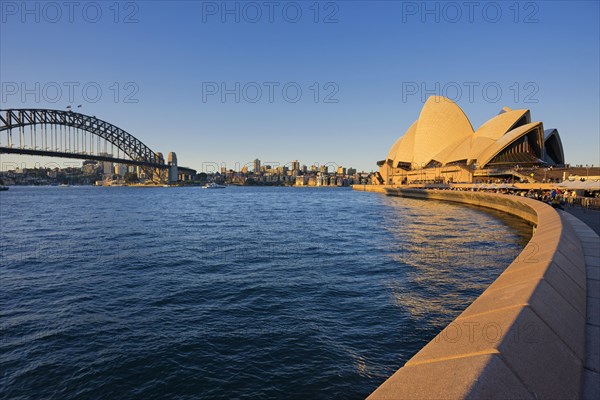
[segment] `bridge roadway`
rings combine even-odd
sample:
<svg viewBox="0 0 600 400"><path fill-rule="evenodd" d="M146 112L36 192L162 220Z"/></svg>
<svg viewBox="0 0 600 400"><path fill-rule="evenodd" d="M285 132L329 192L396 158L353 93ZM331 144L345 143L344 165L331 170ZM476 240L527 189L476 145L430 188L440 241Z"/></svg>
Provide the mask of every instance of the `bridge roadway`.
<svg viewBox="0 0 600 400"><path fill-rule="evenodd" d="M24 149L16 148L11 148L0 146L0 154L11 154L30 155L47 156L61 158L80 159L100 161L126 164L152 167L159 168L168 168L167 164L155 164L146 162L127 159L123 159L109 156L81 153L64 152L41 150Z"/></svg>
<svg viewBox="0 0 600 400"><path fill-rule="evenodd" d="M0 111L0 154L16 154L113 162L144 167L149 173L161 180L172 179L177 175L185 180L193 178L197 172L193 169L177 166L176 156L173 157L174 163L166 163L161 153L155 152L135 137L114 125L94 117L70 111L41 109L9 109ZM156 172L169 170L168 174ZM112 155L116 148L117 156Z"/></svg>

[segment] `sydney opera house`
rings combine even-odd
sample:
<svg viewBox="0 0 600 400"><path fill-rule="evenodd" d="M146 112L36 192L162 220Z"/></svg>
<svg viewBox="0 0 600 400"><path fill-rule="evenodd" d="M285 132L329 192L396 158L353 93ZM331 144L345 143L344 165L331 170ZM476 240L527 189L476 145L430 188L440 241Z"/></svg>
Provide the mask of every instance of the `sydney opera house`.
<svg viewBox="0 0 600 400"><path fill-rule="evenodd" d="M424 105L418 119L410 127L392 146L386 159L377 163L380 168L373 181L374 184L390 184L394 185L429 182L441 183L458 182L472 182L492 177L519 177L519 168L524 167L563 165L565 161L560 136L556 129L544 129L542 122L532 122L529 109L512 110L506 106L494 117L475 130L461 108L451 100L440 96L430 96Z"/></svg>

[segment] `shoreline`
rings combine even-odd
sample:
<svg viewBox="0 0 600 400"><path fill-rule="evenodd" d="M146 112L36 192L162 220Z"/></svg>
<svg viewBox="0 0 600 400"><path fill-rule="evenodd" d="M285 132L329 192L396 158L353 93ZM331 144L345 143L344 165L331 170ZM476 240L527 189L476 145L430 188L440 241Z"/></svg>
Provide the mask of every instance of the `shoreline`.
<svg viewBox="0 0 600 400"><path fill-rule="evenodd" d="M594 348L598 346L598 340L590 338L595 329L587 306L598 293L589 293L587 287L593 288L598 281L586 275L597 266L589 254L597 250L598 236L582 222L565 213L560 213L545 203L524 197L481 192L380 187L368 185L357 185L352 189L394 196L439 201L446 201L494 209L521 218L534 225L535 231L526 247L489 287L435 337L372 393L368 399L417 398L487 398L500 396L510 398L577 398L593 389L596 376L589 368L594 362Z"/></svg>

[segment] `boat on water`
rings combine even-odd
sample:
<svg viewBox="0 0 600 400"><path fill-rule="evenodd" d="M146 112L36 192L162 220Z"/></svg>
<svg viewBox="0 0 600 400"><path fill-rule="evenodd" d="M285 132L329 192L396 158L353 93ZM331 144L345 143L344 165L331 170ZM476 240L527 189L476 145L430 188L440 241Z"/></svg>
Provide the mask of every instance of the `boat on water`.
<svg viewBox="0 0 600 400"><path fill-rule="evenodd" d="M213 182L207 184L201 187L204 189L222 189L226 188L226 186L217 184Z"/></svg>
<svg viewBox="0 0 600 400"><path fill-rule="evenodd" d="M9 190L9 187L8 186L0 185L0 191L5 191Z"/></svg>

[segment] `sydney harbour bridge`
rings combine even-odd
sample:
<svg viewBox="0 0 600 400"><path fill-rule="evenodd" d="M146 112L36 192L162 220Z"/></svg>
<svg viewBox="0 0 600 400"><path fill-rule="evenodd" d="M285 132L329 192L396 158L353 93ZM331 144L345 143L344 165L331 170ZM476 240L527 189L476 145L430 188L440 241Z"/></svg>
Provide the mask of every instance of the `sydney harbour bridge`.
<svg viewBox="0 0 600 400"><path fill-rule="evenodd" d="M138 166L151 181L158 184L174 183L180 180L191 180L196 175L196 170L178 166L176 155L170 152L166 163L162 154L151 149L135 137L122 129L98 118L70 111L43 109L0 109L0 153L57 157L99 161Z"/></svg>

